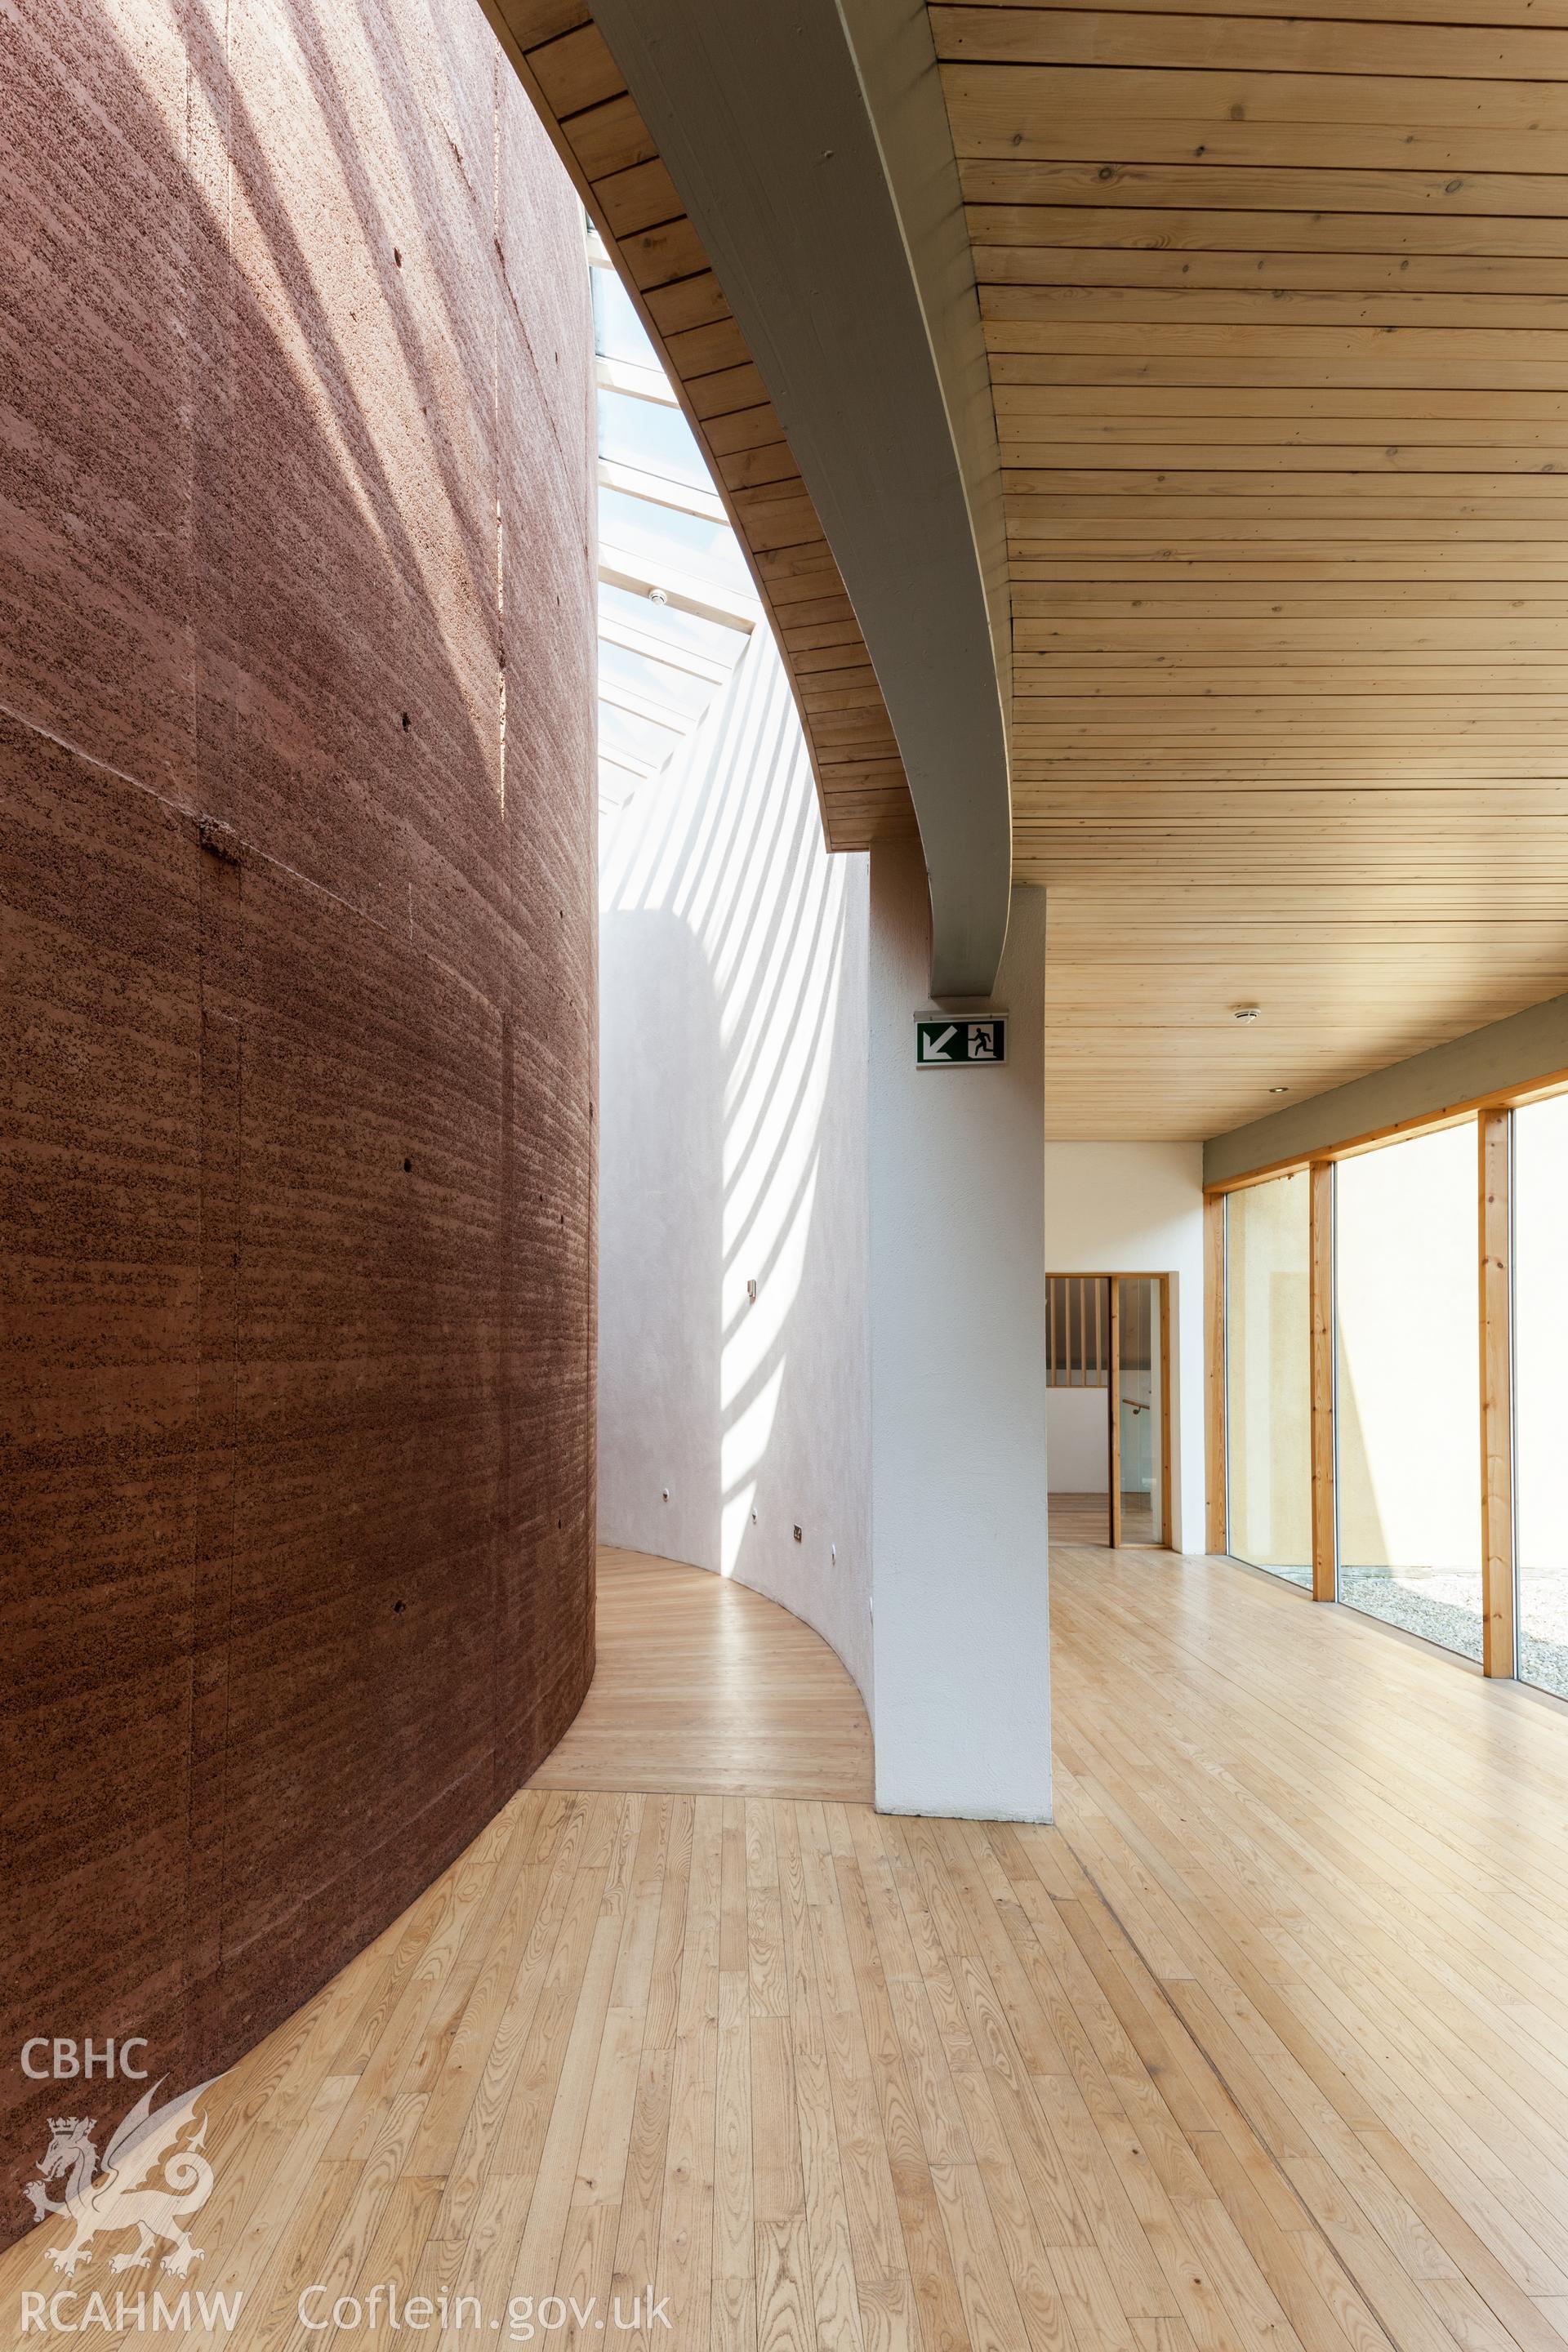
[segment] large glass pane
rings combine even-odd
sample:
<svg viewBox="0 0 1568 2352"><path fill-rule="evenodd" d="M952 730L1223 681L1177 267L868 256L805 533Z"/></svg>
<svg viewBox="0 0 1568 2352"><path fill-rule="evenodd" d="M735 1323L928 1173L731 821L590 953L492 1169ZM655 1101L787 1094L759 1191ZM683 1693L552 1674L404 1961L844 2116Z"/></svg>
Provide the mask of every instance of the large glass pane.
<svg viewBox="0 0 1568 2352"><path fill-rule="evenodd" d="M661 716L667 713L683 734L700 717L715 689L708 680L612 643L603 643L599 651L600 685L618 686L658 707Z"/></svg>
<svg viewBox="0 0 1568 2352"><path fill-rule="evenodd" d="M739 588L748 595L752 593L750 576L730 526L683 514L626 493L601 489L598 504L601 535L614 546L647 561L656 581L661 567L672 566L706 583Z"/></svg>
<svg viewBox="0 0 1568 2352"><path fill-rule="evenodd" d="M645 595L602 582L599 592L600 611L641 634L652 635L672 646L698 653L722 664L727 668L733 666L748 640L743 630L688 613L674 605L656 605Z"/></svg>
<svg viewBox="0 0 1568 2352"><path fill-rule="evenodd" d="M1336 1170L1335 1278L1338 1344L1335 1410L1341 1598L1348 1603L1479 1661L1482 1652L1480 1525L1477 1136L1473 1122L1344 1160Z"/></svg>
<svg viewBox="0 0 1568 2352"><path fill-rule="evenodd" d="M1247 1187L1227 1198L1226 1245L1226 1348L1229 1549L1235 1557L1310 1589L1311 1582L1310 1241L1310 1181L1304 1171Z"/></svg>
<svg viewBox="0 0 1568 2352"><path fill-rule="evenodd" d="M1515 1426L1518 1568L1519 1671L1521 1677L1568 1698L1568 1406L1563 1361L1568 1339L1568 1096L1518 1110L1513 1120Z"/></svg>
<svg viewBox="0 0 1568 2352"><path fill-rule="evenodd" d="M682 412L621 394L601 391L598 397L599 449L601 456L637 467L641 470L704 488L710 487L710 476Z"/></svg>
<svg viewBox="0 0 1568 2352"><path fill-rule="evenodd" d="M600 750L613 757L621 752L628 753L635 763L656 770L663 765L679 738L668 730L601 700L597 710Z"/></svg>
<svg viewBox="0 0 1568 2352"><path fill-rule="evenodd" d="M596 352L607 357L622 360L662 373L662 365L621 282L613 268L595 268L590 273Z"/></svg>

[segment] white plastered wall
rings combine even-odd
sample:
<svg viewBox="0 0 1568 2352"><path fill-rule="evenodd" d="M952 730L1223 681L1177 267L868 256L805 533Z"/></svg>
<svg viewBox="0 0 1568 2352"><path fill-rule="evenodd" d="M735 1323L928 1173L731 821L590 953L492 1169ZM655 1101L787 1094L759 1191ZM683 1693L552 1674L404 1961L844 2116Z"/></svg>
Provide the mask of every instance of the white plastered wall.
<svg viewBox="0 0 1568 2352"><path fill-rule="evenodd" d="M1173 1362L1173 1512L1181 1550L1200 1553L1205 1548L1203 1234L1202 1144L1165 1142L1047 1142L1045 1151L1045 1223L1047 1271L1054 1273L1163 1273L1171 1275L1174 1348ZM1051 1486L1063 1490L1053 1470Z"/></svg>
<svg viewBox="0 0 1568 2352"><path fill-rule="evenodd" d="M792 1609L835 1646L867 1698L876 1735L878 1801L890 1810L1016 1819L1047 1818L1050 1800L1043 1221L1044 896L1018 891L999 991L1013 1013L1009 1066L947 1076L915 1072L913 1012L929 1002L929 904L918 843L883 844L870 860L826 855L805 748L773 648L761 634L684 751L603 826L601 849L600 1538L732 1575Z"/></svg>
<svg viewBox="0 0 1568 2352"><path fill-rule="evenodd" d="M871 1701L867 1184L867 856L826 855L805 742L772 639L758 629L730 683L668 767L601 824L599 1539L729 1574L787 1606L830 1642Z"/></svg>
<svg viewBox="0 0 1568 2352"><path fill-rule="evenodd" d="M1106 1389L1102 1388L1050 1388L1047 1399L1047 1437L1050 1494L1107 1494L1109 1487L1109 1427Z"/></svg>
<svg viewBox="0 0 1568 2352"><path fill-rule="evenodd" d="M870 934L872 1483L876 1661L876 1800L881 1811L1022 1820L1048 1819L1051 1790L1042 1161L1046 905L1043 892L1016 889L994 1003L1011 1016L1005 1066L927 1071L916 1068L914 1016L929 1006L930 913L919 843L882 842L873 849Z"/></svg>

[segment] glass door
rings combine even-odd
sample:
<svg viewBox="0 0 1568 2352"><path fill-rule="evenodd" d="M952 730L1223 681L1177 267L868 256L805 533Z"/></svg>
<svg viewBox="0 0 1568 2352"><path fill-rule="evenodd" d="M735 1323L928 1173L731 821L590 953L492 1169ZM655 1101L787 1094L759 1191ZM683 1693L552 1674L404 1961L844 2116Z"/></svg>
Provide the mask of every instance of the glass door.
<svg viewBox="0 0 1568 2352"><path fill-rule="evenodd" d="M1163 1276L1121 1275L1113 1280L1111 1466L1111 1544L1157 1547L1168 1541L1169 1495L1164 1423L1169 1372Z"/></svg>
<svg viewBox="0 0 1568 2352"><path fill-rule="evenodd" d="M1100 1546L1113 1540L1110 1486L1110 1342L1113 1284L1096 1275L1047 1275L1047 1444L1053 1539Z"/></svg>
<svg viewBox="0 0 1568 2352"><path fill-rule="evenodd" d="M1048 1274L1047 1328L1047 1447L1053 1540L1098 1546L1166 1546L1172 1524L1172 1469L1166 1435L1170 1418L1171 1334L1167 1275Z"/></svg>

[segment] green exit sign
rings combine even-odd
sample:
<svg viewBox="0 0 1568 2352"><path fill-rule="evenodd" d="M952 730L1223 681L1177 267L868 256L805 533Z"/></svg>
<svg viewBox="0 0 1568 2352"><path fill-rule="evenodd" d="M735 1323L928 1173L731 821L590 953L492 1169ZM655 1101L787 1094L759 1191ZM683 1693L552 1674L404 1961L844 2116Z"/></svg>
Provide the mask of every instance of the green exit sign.
<svg viewBox="0 0 1568 2352"><path fill-rule="evenodd" d="M999 1012L973 1017L950 1017L916 1013L917 1068L995 1066L1006 1062L1006 1015Z"/></svg>

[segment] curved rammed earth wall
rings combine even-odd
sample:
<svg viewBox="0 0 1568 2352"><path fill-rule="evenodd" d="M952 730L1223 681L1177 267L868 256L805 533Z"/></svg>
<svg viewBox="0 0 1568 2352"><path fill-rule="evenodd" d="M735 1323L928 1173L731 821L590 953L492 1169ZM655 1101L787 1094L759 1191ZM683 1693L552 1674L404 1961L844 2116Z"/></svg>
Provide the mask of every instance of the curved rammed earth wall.
<svg viewBox="0 0 1568 2352"><path fill-rule="evenodd" d="M593 1664L594 520L591 352L580 215L525 100L469 0L11 0L0 37L0 934L6 1016L0 1033L0 1505L7 1908L0 2036L0 2236L16 2233L49 2114L121 2115L139 2086L25 2081L17 2056L26 2036L148 2037L151 2070L185 2085L216 2073L320 1987L451 1860L556 1741L580 1704Z"/></svg>

